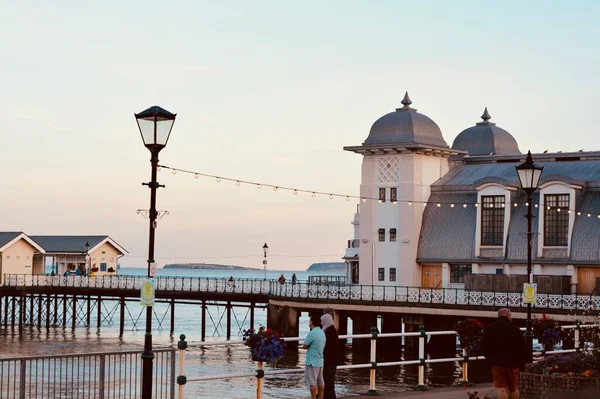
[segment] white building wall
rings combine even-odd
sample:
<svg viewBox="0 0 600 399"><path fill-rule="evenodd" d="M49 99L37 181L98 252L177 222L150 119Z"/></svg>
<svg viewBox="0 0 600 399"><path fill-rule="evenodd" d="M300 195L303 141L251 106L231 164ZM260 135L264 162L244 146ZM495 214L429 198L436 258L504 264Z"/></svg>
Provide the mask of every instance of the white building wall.
<svg viewBox="0 0 600 399"><path fill-rule="evenodd" d="M421 285L421 276L420 267L416 262L418 243L424 207L421 202L429 199L432 184L448 172L449 167L447 158L411 153L390 155L368 155L363 158L362 176L360 192L361 197L378 198L380 186L386 188L386 203L371 200L361 203L360 252L360 283L368 285L383 285L416 286ZM393 162L397 167L397 173L387 174L381 172L381 164L388 161ZM399 202L395 204L389 201L391 187L396 187ZM389 242L389 228L397 228L397 242ZM378 242L378 228L384 228L386 233L385 242ZM389 268L396 268L397 277L395 282L389 282ZM385 281L377 282L378 268L385 268ZM411 206L406 201L415 201Z"/></svg>

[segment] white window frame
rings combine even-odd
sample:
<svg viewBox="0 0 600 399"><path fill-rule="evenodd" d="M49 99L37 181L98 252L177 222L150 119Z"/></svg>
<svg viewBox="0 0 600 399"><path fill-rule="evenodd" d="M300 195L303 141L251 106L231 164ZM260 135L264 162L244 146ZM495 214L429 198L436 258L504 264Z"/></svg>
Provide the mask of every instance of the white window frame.
<svg viewBox="0 0 600 399"><path fill-rule="evenodd" d="M506 186L495 183L487 183L477 187L478 194L477 199L478 206L477 209L475 237L475 257L479 257L482 249L502 249L503 253L505 252L506 245L511 213L512 200L516 194L518 189L513 187ZM482 196L505 196L505 207L503 237L502 245L496 246L481 245L482 213Z"/></svg>
<svg viewBox="0 0 600 399"><path fill-rule="evenodd" d="M538 224L537 251L537 258L542 257L544 249L566 249L568 254L570 255L572 235L576 216L574 212L569 212L569 226L567 246L544 246L544 225L545 221L544 214L544 195L552 195L569 194L569 208L571 211L575 210L575 202L577 193L582 187L570 184L560 181L549 181L539 186Z"/></svg>

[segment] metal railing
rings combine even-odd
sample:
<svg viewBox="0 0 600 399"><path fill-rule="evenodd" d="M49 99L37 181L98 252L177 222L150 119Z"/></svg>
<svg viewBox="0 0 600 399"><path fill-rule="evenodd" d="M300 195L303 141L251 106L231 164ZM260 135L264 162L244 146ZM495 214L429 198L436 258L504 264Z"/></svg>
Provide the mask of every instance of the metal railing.
<svg viewBox="0 0 600 399"><path fill-rule="evenodd" d="M302 282L281 284L275 280L249 279L237 279L230 281L226 279L193 277L156 277L157 290L246 294L264 295L276 298L320 299L344 301L374 301L404 304L450 305L456 307L472 306L483 307L508 307L513 308L526 307L522 300L522 292L503 292L467 290L458 288L432 288L389 286L373 286L361 285L339 286ZM76 276L21 275L6 274L4 282L4 286L74 287L116 289L140 289L145 276L98 276L94 277ZM600 296L569 294L542 294L538 293L534 307L540 310L579 310L600 309Z"/></svg>
<svg viewBox="0 0 600 399"><path fill-rule="evenodd" d="M93 353L60 355L0 358L0 398L4 399L83 398L108 399L113 398L136 398L141 396L141 386L142 364L139 351ZM176 380L175 363L176 349L156 349L153 369L154 379L153 399L174 399Z"/></svg>
<svg viewBox="0 0 600 399"><path fill-rule="evenodd" d="M470 362L485 359L484 355L469 357L466 349L462 349L462 356L432 359L426 357L425 346L427 337L446 335L458 336L456 331L425 331L425 327L421 325L418 332L398 333L379 333L376 327L371 327L371 334L362 334L340 335L339 339L370 339L370 363L337 366L337 370L352 369L370 369L369 378L369 388L367 395L377 395L376 384L377 369L383 367L417 365L418 369L416 390L426 390L425 370L426 364L441 363L460 363L462 372L461 386L469 384L468 368ZM304 368L264 370L262 362L257 362L257 369L252 373L242 373L188 378L185 373L183 358L188 347L204 347L221 345L245 345L243 340L208 342L189 345L185 340L185 335L181 335L178 346L180 359L179 374L177 381L179 385L178 399L185 399L185 385L189 383L252 377L256 377L256 398L260 399L262 395L262 379L266 377L285 374L299 374L304 372ZM418 338L418 359L384 362L377 362L376 353L377 340L381 338ZM574 349L533 352L535 356L543 356L561 353L571 353L584 350L580 337L580 328L599 327L594 324L588 325L577 324L573 325L561 326L565 330L574 329ZM302 342L305 338L299 337L285 337L285 342Z"/></svg>

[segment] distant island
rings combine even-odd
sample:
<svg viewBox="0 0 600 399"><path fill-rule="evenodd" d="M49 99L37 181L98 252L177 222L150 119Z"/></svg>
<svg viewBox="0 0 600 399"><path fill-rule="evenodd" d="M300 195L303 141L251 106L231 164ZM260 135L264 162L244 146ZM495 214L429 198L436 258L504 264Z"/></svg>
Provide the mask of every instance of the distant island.
<svg viewBox="0 0 600 399"><path fill-rule="evenodd" d="M213 264L201 263L185 263L183 264L166 264L162 269L193 269L216 270L257 270L251 268L238 266L228 265Z"/></svg>
<svg viewBox="0 0 600 399"><path fill-rule="evenodd" d="M306 270L311 272L318 271L323 271L332 272L344 271L346 270L346 266L344 262L331 262L327 263L314 263Z"/></svg>

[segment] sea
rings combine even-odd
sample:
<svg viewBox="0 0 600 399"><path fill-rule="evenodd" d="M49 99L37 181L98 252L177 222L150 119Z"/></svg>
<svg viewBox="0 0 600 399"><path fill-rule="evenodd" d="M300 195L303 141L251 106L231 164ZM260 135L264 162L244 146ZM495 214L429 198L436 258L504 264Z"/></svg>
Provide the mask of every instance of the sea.
<svg viewBox="0 0 600 399"><path fill-rule="evenodd" d="M103 304L104 315L112 315L112 324L103 323L101 329L96 328L95 311L93 313L90 327L78 326L73 330L69 327L53 327L49 329L26 326L22 332L5 326L0 327L0 357L47 355L127 350L141 350L143 346L145 323L144 308L133 302L127 303L124 335L119 336L119 314L117 302L107 302ZM251 360L248 348L242 345L191 347L186 354L186 374L188 378L247 373L252 373L257 367ZM154 309L153 330L153 344L155 348L176 346L180 334L185 334L189 344L201 343L201 311L198 305L178 304L175 309L175 332L170 334L170 312L167 303L157 303ZM255 398L255 379L250 377L206 382L193 382L186 384L186 397L201 398ZM307 397L307 391L303 381L303 374L279 375L265 378L262 398L294 399ZM416 384L417 372L416 366L378 368L377 375L377 388L384 391L398 391L405 390ZM264 279L263 269L249 270L158 269L157 276L179 276L209 278ZM363 394L369 389L369 369L338 370L336 390L339 397ZM461 376L458 364L436 364L427 366L426 375L428 385L438 386L450 385L457 382ZM207 314L206 341L225 340L225 314L223 306L209 306ZM249 328L249 312L247 308L233 307L232 318L232 339L240 339L244 330ZM285 357L270 367L285 368L304 368L305 351L301 349L287 350ZM308 279L309 275L323 275L340 276L342 272L267 270L267 279L276 279L282 274L289 280L294 272L300 282ZM369 358L352 355L351 340L346 345L345 364L369 363ZM141 276L146 274L146 268L120 268L119 275ZM255 325L266 325L267 309L255 309ZM402 353L391 353L383 348L379 348L384 358L377 361L392 361L401 359ZM309 332L307 312L300 316L300 335L305 336ZM352 333L352 323L349 319L348 333Z"/></svg>

